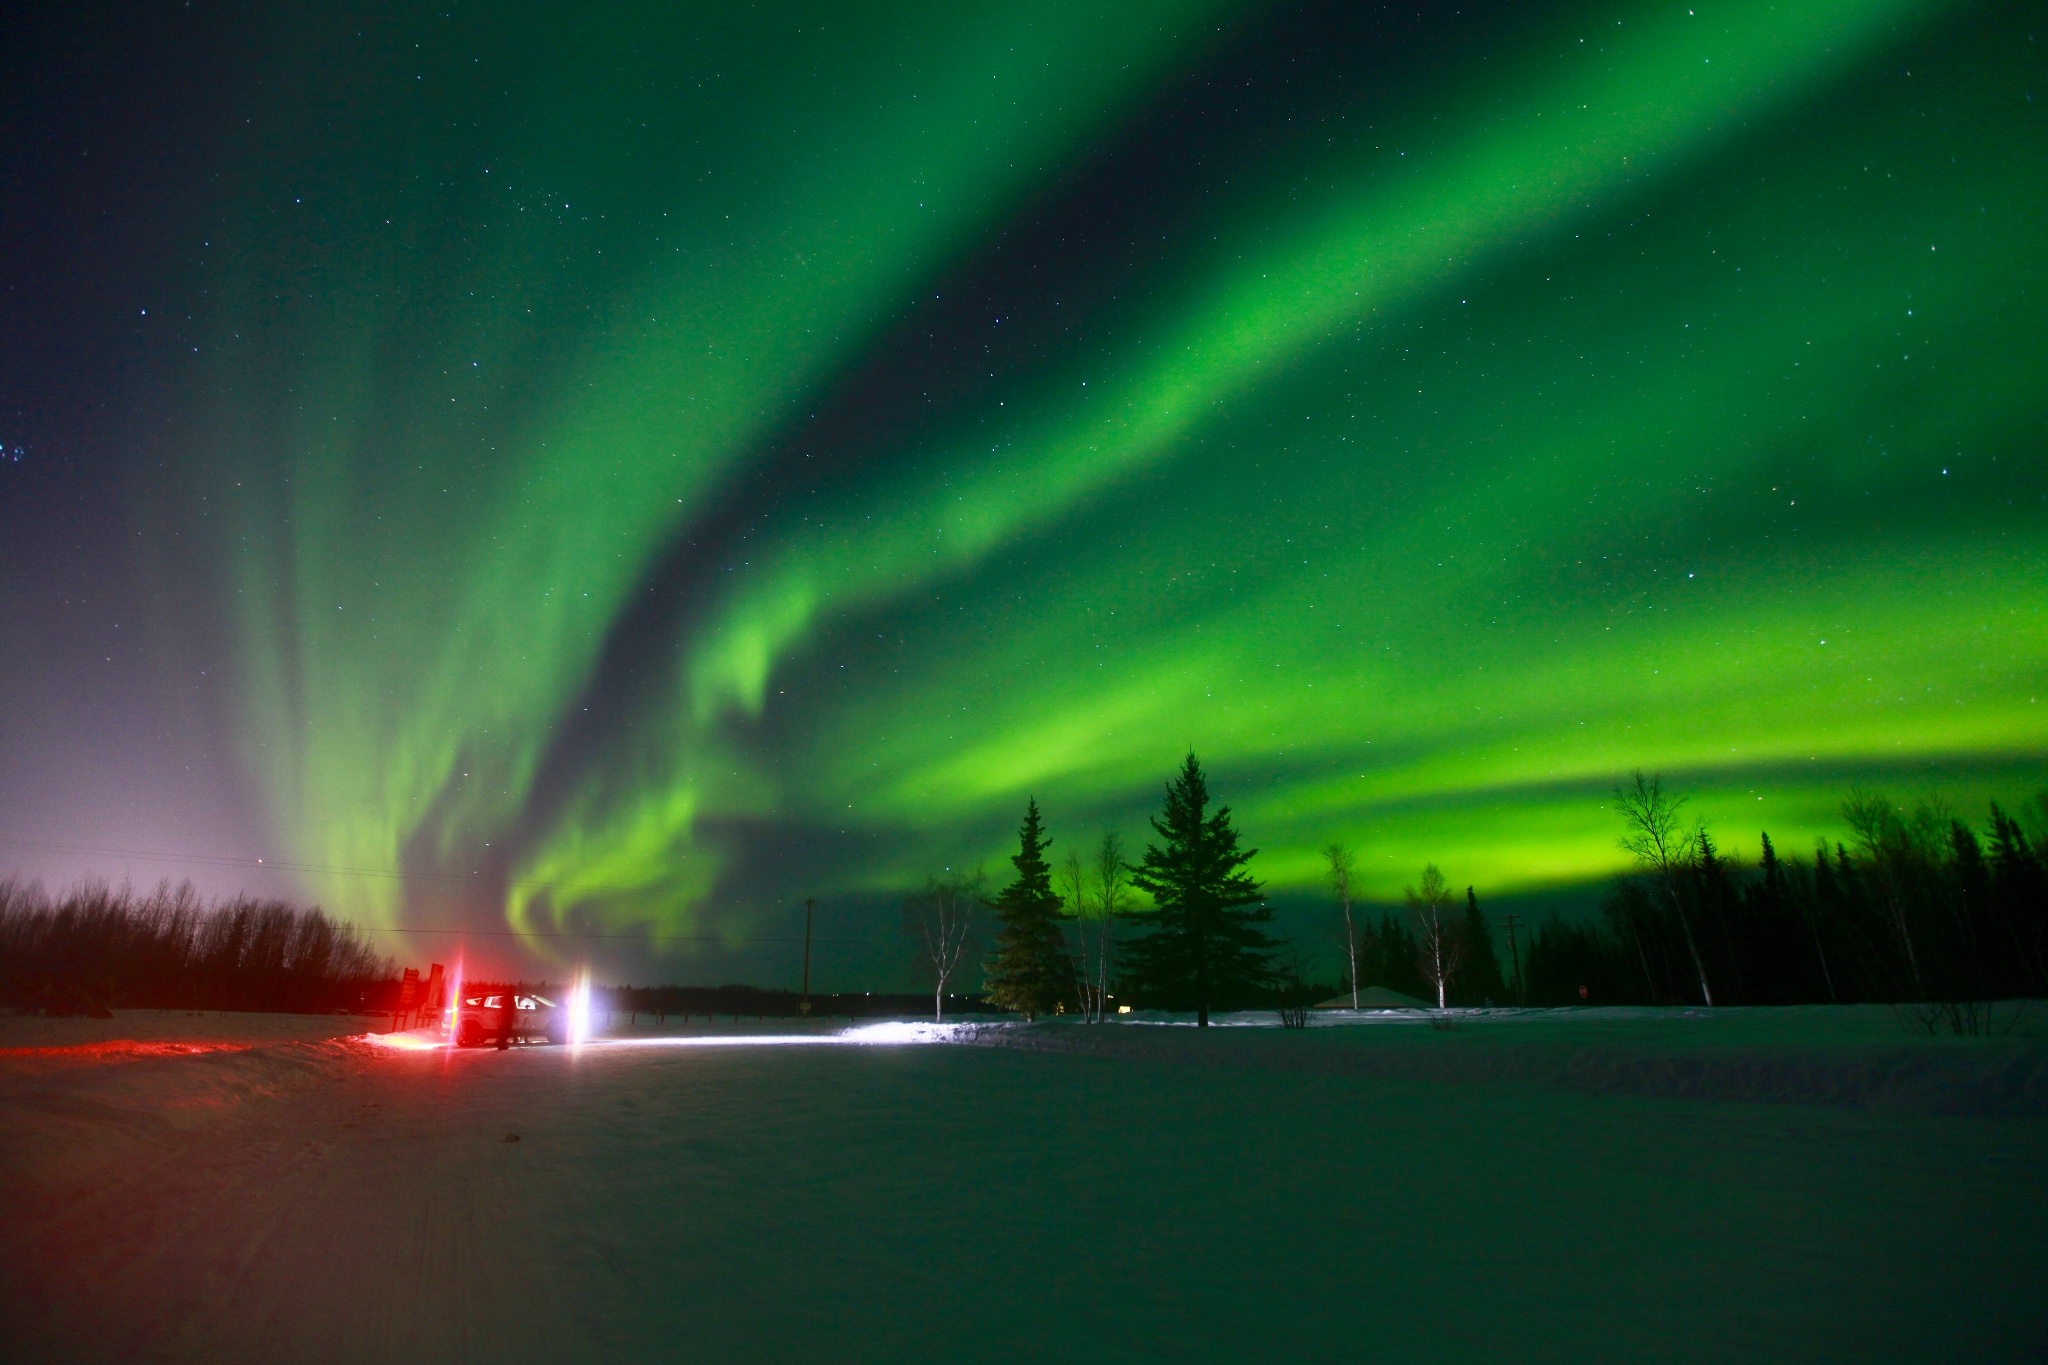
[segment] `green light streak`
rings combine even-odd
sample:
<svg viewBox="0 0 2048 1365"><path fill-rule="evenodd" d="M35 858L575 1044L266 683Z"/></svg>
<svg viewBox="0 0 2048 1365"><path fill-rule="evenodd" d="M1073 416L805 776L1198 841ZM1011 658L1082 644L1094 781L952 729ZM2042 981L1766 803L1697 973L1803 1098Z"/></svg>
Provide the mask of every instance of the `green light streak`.
<svg viewBox="0 0 2048 1365"><path fill-rule="evenodd" d="M954 499L929 500L921 482L886 490L873 504L880 535L866 526L790 548L785 568L745 591L699 655L692 697L700 720L729 703L757 713L773 659L803 632L822 604L900 594L912 580L959 568L1145 464L1167 457L1217 408L1340 329L1438 289L1497 249L1573 215L1590 195L1621 189L1664 162L1707 145L1745 113L1758 112L1844 63L1922 6L1914 0L1879 5L1739 6L1723 19L1724 33L1674 15L1616 41L1612 60L1553 83L1528 80L1510 129L1489 124L1452 138L1430 158L1448 165L1413 188L1372 184L1323 212L1313 227L1228 274L1144 349L1168 358L1098 385L1110 396L1038 421L1006 442L1019 454L977 465L974 485Z"/></svg>
<svg viewBox="0 0 2048 1365"><path fill-rule="evenodd" d="M626 595L666 537L792 405L903 304L907 291L1172 56L1212 5L1156 3L1100 8L1057 4L969 18L957 9L899 10L882 23L821 5L808 22L867 34L824 46L806 71L755 50L721 54L741 66L737 91L694 101L698 115L723 126L705 180L737 188L682 196L672 262L655 251L628 288L543 374L547 392L529 420L501 433L481 413L525 398L492 375L445 399L503 441L477 461L478 432L431 416L397 437L362 433L362 417L395 406L377 392L393 336L332 306L337 334L297 380L319 400L299 407L281 450L251 438L261 460L285 454L295 472L286 534L266 504L247 511L249 549L239 573L249 660L250 756L281 832L303 860L389 867L429 824L436 857L458 867L520 808L540 753ZM502 311L466 302L442 346L445 370L500 368L531 328L523 278L562 234L516 221L500 258L473 269L474 293L510 295ZM595 144L618 175L659 173L608 144L616 132L572 128L561 147L523 153L568 179ZM571 119L606 101L600 87L576 86L552 110ZM536 184L517 209L536 220L574 207ZM310 888L333 903L361 903L365 888L343 879ZM589 54L577 78L597 84L626 78ZM801 99L801 127L780 135L772 110ZM700 59L699 87L727 76L715 51ZM600 55L645 70L653 56L600 49ZM375 249L351 241L360 268L376 276ZM395 475L388 498L364 495L363 483ZM679 815L694 803L664 792L656 807ZM385 899L364 908L387 922L398 907ZM761 35L741 31L736 46L756 49Z"/></svg>

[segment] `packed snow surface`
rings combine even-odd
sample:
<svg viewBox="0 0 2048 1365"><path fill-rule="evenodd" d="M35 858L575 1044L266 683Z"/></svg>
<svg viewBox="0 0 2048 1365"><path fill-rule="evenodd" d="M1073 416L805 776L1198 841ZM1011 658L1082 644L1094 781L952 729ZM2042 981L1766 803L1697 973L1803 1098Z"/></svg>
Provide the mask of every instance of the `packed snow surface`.
<svg viewBox="0 0 2048 1365"><path fill-rule="evenodd" d="M587 1046L451 1051L431 1032L324 1039L212 1020L205 1031L130 1029L131 1042L209 1044L209 1050L54 1068L29 1065L20 1048L103 1047L118 1037L0 1039L0 1329L10 1360L265 1361L798 1361L1423 1359L1432 1360L2037 1360L2048 1347L2048 1063L2038 1037L1920 1037L1887 1010L1510 1012L1322 1017L1300 1032L1248 1015L1203 1032L1166 1018L1112 1024L624 1027Z"/></svg>

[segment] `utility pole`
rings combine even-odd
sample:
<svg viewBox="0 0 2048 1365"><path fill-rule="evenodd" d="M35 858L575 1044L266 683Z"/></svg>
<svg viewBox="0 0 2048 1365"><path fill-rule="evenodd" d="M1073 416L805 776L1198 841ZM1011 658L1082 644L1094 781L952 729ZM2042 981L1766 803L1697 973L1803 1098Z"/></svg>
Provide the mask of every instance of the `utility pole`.
<svg viewBox="0 0 2048 1365"><path fill-rule="evenodd" d="M811 1003L809 989L809 973L813 909L816 898L805 898L806 924L804 945L802 998L800 1009L802 1016L807 1020L811 1012Z"/></svg>
<svg viewBox="0 0 2048 1365"><path fill-rule="evenodd" d="M1526 1005L1526 990L1523 982L1515 933L1517 926L1518 915L1511 913L1504 917L1504 922L1510 938L1511 956L1513 962L1519 1003Z"/></svg>

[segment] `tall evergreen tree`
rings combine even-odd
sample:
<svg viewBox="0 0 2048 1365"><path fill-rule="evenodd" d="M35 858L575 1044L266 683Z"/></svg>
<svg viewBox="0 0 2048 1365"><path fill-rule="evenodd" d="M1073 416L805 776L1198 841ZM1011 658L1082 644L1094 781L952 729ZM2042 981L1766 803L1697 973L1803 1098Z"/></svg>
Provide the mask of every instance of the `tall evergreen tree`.
<svg viewBox="0 0 2048 1365"><path fill-rule="evenodd" d="M1730 922L1734 894L1730 871L1705 823L1701 821L1696 824L1692 837L1694 848L1690 866L1693 897L1701 917L1701 930L1714 933L1705 950L1709 956L1720 958L1714 974L1732 978L1733 996L1724 996L1724 1003L1749 1003L1749 992Z"/></svg>
<svg viewBox="0 0 2048 1365"><path fill-rule="evenodd" d="M1040 812L1032 798L1020 829L1020 852L1011 859L1018 877L995 898L992 908L999 925L994 955L985 965L987 998L999 1008L1018 1011L1030 1017L1053 1012L1069 997L1074 976L1061 923L1063 904L1052 883L1052 870L1044 855L1052 841L1043 835Z"/></svg>
<svg viewBox="0 0 2048 1365"><path fill-rule="evenodd" d="M1400 920L1388 912L1382 912L1377 928L1368 933L1360 958L1360 979L1363 987L1377 986L1418 999L1427 993L1417 966L1417 944Z"/></svg>
<svg viewBox="0 0 2048 1365"><path fill-rule="evenodd" d="M1773 999L1781 1003L1813 999L1816 972L1802 970L1799 963L1809 960L1817 970L1818 985L1824 987L1829 1003L1840 1003L1821 930L1819 915L1814 912L1814 897L1798 895L1793 878L1779 858L1767 832L1761 833L1761 878L1754 892L1757 919L1767 933L1776 932L1779 944L1777 974L1780 985ZM1796 920L1802 932L1798 948L1784 941ZM1828 874L1823 856L1819 873Z"/></svg>
<svg viewBox="0 0 2048 1365"><path fill-rule="evenodd" d="M2010 978L2005 964L1989 949L1999 936L1991 901L1989 873L1983 859L1981 846L1973 830L1960 819L1951 819L1949 832L1950 866L1954 888L1949 900L1955 915L1964 956L1971 971L1969 986L1973 991L1989 996L1999 993Z"/></svg>
<svg viewBox="0 0 2048 1365"><path fill-rule="evenodd" d="M1994 802L1991 807L1991 865L1994 901L2014 952L2024 987L2029 993L2048 987L2048 859L2040 848L2032 847L2018 823Z"/></svg>
<svg viewBox="0 0 2048 1365"><path fill-rule="evenodd" d="M1468 886L1462 935L1465 941L1465 963L1460 986L1467 1003L1472 1005L1495 1004L1505 1000L1506 992L1487 917L1479 906L1474 888Z"/></svg>
<svg viewBox="0 0 2048 1365"><path fill-rule="evenodd" d="M1166 788L1163 813L1150 822L1163 843L1148 846L1140 864L1132 870L1132 883L1151 894L1156 908L1143 917L1150 931L1125 948L1126 973L1147 997L1169 1008L1197 1010L1199 1027L1208 1027L1210 1008L1250 1002L1271 986L1273 975L1271 956L1278 943L1258 925L1271 921L1272 911L1263 903L1260 884L1243 870L1257 850L1240 850L1228 806L1209 814L1206 779L1195 755L1190 751L1178 776Z"/></svg>

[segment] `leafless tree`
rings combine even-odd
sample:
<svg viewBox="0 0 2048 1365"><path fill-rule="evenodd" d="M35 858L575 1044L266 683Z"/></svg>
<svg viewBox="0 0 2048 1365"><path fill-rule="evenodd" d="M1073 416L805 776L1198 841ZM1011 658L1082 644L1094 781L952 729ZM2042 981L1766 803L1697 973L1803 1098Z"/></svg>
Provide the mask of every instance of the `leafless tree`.
<svg viewBox="0 0 2048 1365"><path fill-rule="evenodd" d="M1121 836L1114 831L1105 831L1098 845L1095 860L1095 883L1096 905L1101 917L1096 960L1097 994L1106 1018L1108 997L1107 989L1113 964L1116 943L1114 927L1118 918L1130 912L1133 898L1128 865L1122 856Z"/></svg>
<svg viewBox="0 0 2048 1365"><path fill-rule="evenodd" d="M1681 894L1680 882L1695 847L1694 836L1683 827L1679 813L1685 798L1663 793L1660 776L1647 777L1637 769L1630 784L1616 789L1615 797L1624 822L1624 833L1619 843L1657 883L1677 917L1699 981L1704 1003L1711 1008L1713 1000L1708 977Z"/></svg>
<svg viewBox="0 0 2048 1365"><path fill-rule="evenodd" d="M1419 885L1406 890L1408 904L1418 923L1418 961L1424 977L1436 987L1438 1009L1447 1008L1447 986L1462 965L1464 945L1451 911L1453 896L1449 884L1434 863L1423 869Z"/></svg>
<svg viewBox="0 0 2048 1365"><path fill-rule="evenodd" d="M1085 1019L1093 1023L1101 1011L1094 980L1094 955L1091 938L1093 899L1087 870L1078 851L1070 849L1061 864L1056 877L1056 888L1073 929L1074 949L1071 959L1077 997L1081 1002Z"/></svg>
<svg viewBox="0 0 2048 1365"><path fill-rule="evenodd" d="M923 889L906 897L904 907L906 928L920 947L921 964L929 968L935 980L935 1022L942 1022L946 985L967 953L968 944L985 903L985 875L978 869L971 874L953 874L929 879Z"/></svg>
<svg viewBox="0 0 2048 1365"><path fill-rule="evenodd" d="M1887 915L1904 953L1916 996L1925 998L1926 992L1905 913L1905 900L1900 883L1915 852L1914 833L1885 796L1856 788L1843 804L1843 814L1866 865L1870 868L1884 898Z"/></svg>
<svg viewBox="0 0 2048 1365"><path fill-rule="evenodd" d="M1092 1023L1108 1017L1108 986L1115 944L1114 921L1129 911L1132 899L1127 866L1122 856L1120 834L1105 831L1092 857L1084 862L1077 852L1070 852L1059 873L1059 891L1073 921L1078 942L1077 967L1081 995Z"/></svg>
<svg viewBox="0 0 2048 1365"><path fill-rule="evenodd" d="M1348 965L1352 1009L1358 1009L1358 973L1359 939L1354 925L1352 888L1353 858L1344 844L1333 842L1323 850L1328 863L1331 885L1342 911L1344 931L1344 942Z"/></svg>
<svg viewBox="0 0 2048 1365"><path fill-rule="evenodd" d="M1290 1029L1307 1029L1311 1008L1308 990L1312 967L1307 955L1298 942L1288 940L1276 955L1273 977L1279 993L1276 1006L1282 1027Z"/></svg>

